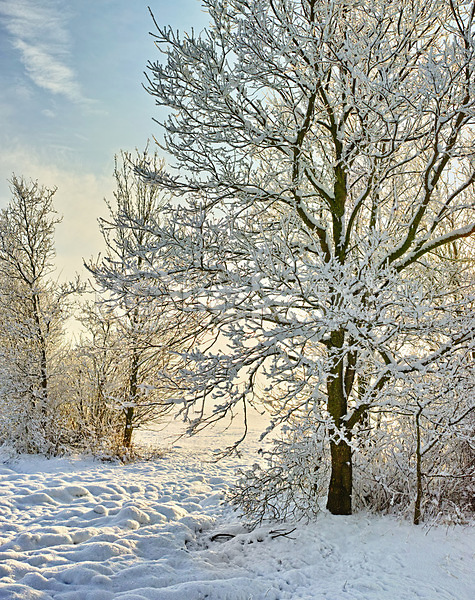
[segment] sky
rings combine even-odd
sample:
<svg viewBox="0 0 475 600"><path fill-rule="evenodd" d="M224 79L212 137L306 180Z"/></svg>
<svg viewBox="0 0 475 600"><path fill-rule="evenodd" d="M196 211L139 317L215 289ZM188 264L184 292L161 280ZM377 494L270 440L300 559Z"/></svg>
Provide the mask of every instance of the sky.
<svg viewBox="0 0 475 600"><path fill-rule="evenodd" d="M121 150L143 149L150 138L160 136L160 128L153 120L161 115L152 98L143 88L148 61L161 60L150 33L155 29L148 6L160 25L168 25L184 31L204 29L208 20L199 0L9 0L0 0L0 208L6 207L11 197L8 181L14 173L49 187L56 186L55 208L64 217L56 232L57 264L61 279L72 279L76 272L81 272L83 260L96 255L103 248L96 218L107 213L103 198L112 199L114 155Z"/></svg>

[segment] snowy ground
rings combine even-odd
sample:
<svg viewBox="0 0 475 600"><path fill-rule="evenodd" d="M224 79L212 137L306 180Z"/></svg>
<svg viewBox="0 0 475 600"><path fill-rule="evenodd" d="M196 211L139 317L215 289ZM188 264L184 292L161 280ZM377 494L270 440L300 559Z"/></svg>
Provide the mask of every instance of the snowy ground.
<svg viewBox="0 0 475 600"><path fill-rule="evenodd" d="M222 502L224 489L233 479L234 467L251 461L257 443L251 443L249 453L242 460L227 459L218 464L208 462L208 447L223 446L225 435L208 434L195 446L183 440L165 459L128 465L119 465L82 460L25 458L13 463L0 464L0 600L282 600L286 599L303 600L472 600L475 596L474 562L475 528L417 527L389 518L377 518L366 515L339 518L323 513L314 524L299 524L289 537L275 537L270 531L294 529L295 525L264 527L247 533L234 512ZM232 538L214 535L221 533L236 535Z"/></svg>

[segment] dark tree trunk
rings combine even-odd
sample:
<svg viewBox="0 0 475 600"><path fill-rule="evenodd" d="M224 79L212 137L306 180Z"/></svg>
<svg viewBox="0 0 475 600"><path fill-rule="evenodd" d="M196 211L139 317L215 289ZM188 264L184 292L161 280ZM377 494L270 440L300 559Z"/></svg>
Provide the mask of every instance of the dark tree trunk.
<svg viewBox="0 0 475 600"><path fill-rule="evenodd" d="M422 516L421 508L422 500L422 467L421 444L420 419L421 409L416 415L415 421L416 425L416 497L415 501L413 522L416 526L420 523Z"/></svg>
<svg viewBox="0 0 475 600"><path fill-rule="evenodd" d="M39 347L40 359L40 377L41 399L40 409L41 411L41 427L45 433L46 431L47 423L48 401L48 364L46 350L46 341L41 322L40 301L38 296L34 291L32 295L33 317L35 322L37 339Z"/></svg>
<svg viewBox="0 0 475 600"><path fill-rule="evenodd" d="M124 431L123 444L125 448L130 448L132 439L133 426L134 406L128 407L125 413L125 426Z"/></svg>
<svg viewBox="0 0 475 600"><path fill-rule="evenodd" d="M346 442L342 441L336 443L332 441L330 444L331 448L331 475L326 507L332 514L339 515L348 515L352 513L352 452L351 448Z"/></svg>
<svg viewBox="0 0 475 600"><path fill-rule="evenodd" d="M41 408L42 418L45 422L47 417L48 401L48 384L47 365L47 361L46 352L44 346L44 339L41 340L42 346L40 350L41 356L41 385L42 399Z"/></svg>
<svg viewBox="0 0 475 600"><path fill-rule="evenodd" d="M132 354L132 358L131 371L129 381L129 402L135 402L137 397L138 387L139 354L136 348L134 346ZM128 406L125 413L125 427L124 431L123 444L125 448L130 448L131 446L133 428L134 406Z"/></svg>
<svg viewBox="0 0 475 600"><path fill-rule="evenodd" d="M331 459L331 474L326 507L333 515L349 515L352 511L352 451L347 441L338 438L330 441ZM348 437L350 432L341 431L345 426L343 420L347 413L347 389L352 389L346 376L340 352L344 342L344 331L339 331L332 334L332 348L329 349L331 354L334 353L335 363L327 382L328 404L328 409L335 425L334 434L343 433Z"/></svg>

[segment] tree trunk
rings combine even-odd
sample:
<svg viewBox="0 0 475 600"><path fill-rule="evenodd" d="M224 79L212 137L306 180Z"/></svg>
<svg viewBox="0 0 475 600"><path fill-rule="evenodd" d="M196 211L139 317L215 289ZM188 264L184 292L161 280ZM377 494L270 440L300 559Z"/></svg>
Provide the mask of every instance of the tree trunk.
<svg viewBox="0 0 475 600"><path fill-rule="evenodd" d="M351 448L345 441L336 442L330 442L331 452L331 475L326 507L332 514L339 515L348 515L352 513L352 452Z"/></svg>
<svg viewBox="0 0 475 600"><path fill-rule="evenodd" d="M129 406L125 413L125 426L124 431L123 444L125 448L130 448L131 444L133 428L133 424L134 408L133 406Z"/></svg>
<svg viewBox="0 0 475 600"><path fill-rule="evenodd" d="M138 387L139 354L135 346L132 352L132 358L131 371L129 381L129 402L135 402L137 397ZM125 415L126 417L124 433L123 444L125 448L130 448L131 444L133 428L134 406L128 406Z"/></svg>
<svg viewBox="0 0 475 600"><path fill-rule="evenodd" d="M331 474L326 507L333 515L348 515L352 513L352 451L347 441L340 439L330 441L331 459ZM344 342L344 331L340 331L332 333L332 346L335 351L335 363L327 382L328 404L328 409L336 428L335 434L344 427L343 419L347 413L347 395L345 387L345 378L343 362L339 356L339 352ZM350 432L346 432L347 437Z"/></svg>
<svg viewBox="0 0 475 600"><path fill-rule="evenodd" d="M47 360L45 348L45 343L42 337L41 340L40 357L41 365L41 390L42 398L41 403L42 425L46 426L48 406L48 381L47 364Z"/></svg>
<svg viewBox="0 0 475 600"><path fill-rule="evenodd" d="M32 295L33 315L36 328L37 341L39 346L40 360L40 384L41 394L40 409L41 413L40 420L40 425L43 433L47 438L46 429L47 431L48 417L48 364L46 352L46 342L45 335L42 328L41 319L40 303L39 298L36 292L32 291Z"/></svg>
<svg viewBox="0 0 475 600"><path fill-rule="evenodd" d="M416 526L420 523L422 515L421 511L422 495L423 492L422 487L422 467L421 444L420 419L421 409L416 415L415 419L416 429L416 497L415 501L413 522Z"/></svg>
<svg viewBox="0 0 475 600"><path fill-rule="evenodd" d="M36 328L36 332L40 355L40 383L42 395L41 413L45 416L47 411L48 393L48 381L46 347L46 342L41 323L40 308L38 295L32 290L32 298L33 316Z"/></svg>

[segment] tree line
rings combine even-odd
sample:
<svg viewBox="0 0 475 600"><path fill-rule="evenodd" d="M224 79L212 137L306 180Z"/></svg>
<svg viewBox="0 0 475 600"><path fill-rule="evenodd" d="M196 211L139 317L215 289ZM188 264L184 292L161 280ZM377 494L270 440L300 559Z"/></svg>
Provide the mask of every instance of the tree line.
<svg viewBox="0 0 475 600"><path fill-rule="evenodd" d="M49 455L79 450L113 458L127 455L133 447L133 431L146 423L154 422L173 406L171 376L181 365L181 353L199 338L200 328L193 315L185 317L169 304L125 293L117 300L95 288L96 261L84 263L90 281L59 284L54 277L54 229L60 221L52 202L56 190L14 175L11 180L12 201L0 214L0 355L1 387L0 441L19 452L38 453ZM132 272L145 258L131 258L131 249L139 247L147 237L143 232L128 233L112 223L124 210L144 225L158 206L158 191L145 184L135 175L131 155L124 152L116 158L114 177L117 184L113 202L108 203L109 217L99 223L105 248L100 260L116 266L118 278ZM80 323L79 339L74 339L67 329L72 318ZM144 155L136 154L140 162Z"/></svg>

